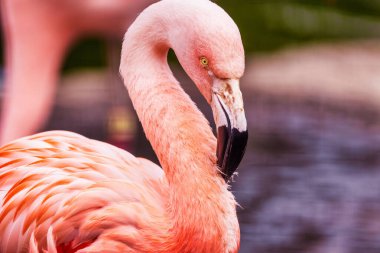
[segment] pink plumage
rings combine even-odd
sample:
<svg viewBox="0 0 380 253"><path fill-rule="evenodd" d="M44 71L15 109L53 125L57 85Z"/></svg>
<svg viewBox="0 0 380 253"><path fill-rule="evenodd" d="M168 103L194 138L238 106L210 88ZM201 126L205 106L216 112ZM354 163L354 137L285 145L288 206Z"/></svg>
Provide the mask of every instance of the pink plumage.
<svg viewBox="0 0 380 253"><path fill-rule="evenodd" d="M47 132L19 139L0 148L0 253L27 252L47 252L51 253L70 252L84 253L109 252L202 252L233 253L238 251L240 238L235 199L230 191L227 182L240 160L245 147L247 134L243 103L238 81L244 70L244 54L239 31L232 19L218 6L207 0L164 0L146 9L129 29L124 40L120 70L146 134L160 161L162 168L143 158L137 158L127 152L105 143L88 139L77 134L61 131ZM180 62L212 107L218 131L218 140L213 134L208 122L173 77L166 59L169 48L173 48Z"/></svg>
<svg viewBox="0 0 380 253"><path fill-rule="evenodd" d="M155 206L156 212L162 205L162 193L163 175L162 170L156 165L142 158L136 158L126 152L108 144L86 138L73 133L60 131L52 131L39 134L22 139L2 147L0 155L0 182L2 205L0 220L0 238L1 252L22 252L33 232L39 247L46 247L46 235L49 228L54 228L54 235L57 239L56 245L63 248L70 244L73 248L77 247L75 239L79 240L78 245L95 239L102 230L112 231L123 227L134 226L138 226L140 221L130 218L132 214L136 216L144 214L139 211L144 200L149 199L149 204ZM130 202L122 206L122 202ZM152 187L143 187L148 185Z"/></svg>
<svg viewBox="0 0 380 253"><path fill-rule="evenodd" d="M121 39L127 28L141 11L150 4L157 0L64 0L40 0L36 1L24 0L1 0L2 23L4 30L6 56L5 61L6 74L5 79L5 88L0 127L0 145L15 139L34 133L44 124L52 106L56 87L59 77L60 68L70 46L83 36L92 35L99 35L110 40ZM24 124L27 117L29 124Z"/></svg>

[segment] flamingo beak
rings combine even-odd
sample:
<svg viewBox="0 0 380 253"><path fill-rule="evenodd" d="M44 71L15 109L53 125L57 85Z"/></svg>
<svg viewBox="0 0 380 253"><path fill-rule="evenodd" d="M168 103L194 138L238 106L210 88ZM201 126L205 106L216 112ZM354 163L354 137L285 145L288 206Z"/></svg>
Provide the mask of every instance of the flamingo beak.
<svg viewBox="0 0 380 253"><path fill-rule="evenodd" d="M223 79L214 78L212 90L213 91L211 104L215 122L217 129L217 162L223 177L227 183L237 168L243 157L246 148L248 137L247 124L243 104L242 95L239 86L239 80L235 79Z"/></svg>

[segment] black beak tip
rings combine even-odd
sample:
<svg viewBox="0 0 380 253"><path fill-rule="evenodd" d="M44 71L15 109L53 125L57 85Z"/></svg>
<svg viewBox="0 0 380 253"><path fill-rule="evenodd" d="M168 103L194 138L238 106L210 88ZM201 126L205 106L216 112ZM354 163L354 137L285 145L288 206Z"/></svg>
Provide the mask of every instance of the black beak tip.
<svg viewBox="0 0 380 253"><path fill-rule="evenodd" d="M232 175L236 170L244 156L247 144L248 138L248 131L245 131L241 132L236 129L232 129L232 141L231 150L229 156L227 168L228 174L227 174L230 178Z"/></svg>
<svg viewBox="0 0 380 253"><path fill-rule="evenodd" d="M244 155L246 149L248 138L248 130L240 131L234 127L230 132L226 126L218 127L218 144L217 149L218 165L221 169L222 175L227 183L236 170L240 163Z"/></svg>

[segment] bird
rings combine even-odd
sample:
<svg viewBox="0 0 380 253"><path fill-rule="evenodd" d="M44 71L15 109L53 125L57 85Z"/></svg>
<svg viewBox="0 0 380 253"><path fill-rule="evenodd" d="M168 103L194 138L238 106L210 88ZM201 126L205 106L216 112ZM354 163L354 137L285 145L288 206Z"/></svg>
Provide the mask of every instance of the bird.
<svg viewBox="0 0 380 253"><path fill-rule="evenodd" d="M52 107L56 87L62 62L69 47L84 36L95 35L105 38L113 45L113 41L121 41L126 29L141 11L150 4L158 0L84 0L79 3L75 0L52 1L48 0L31 1L25 0L4 0L0 3L5 42L5 89L2 104L2 116L0 122L0 144L4 144L17 138L36 133L45 122Z"/></svg>
<svg viewBox="0 0 380 253"><path fill-rule="evenodd" d="M230 16L218 5L208 0L163 0L147 7L127 30L122 46L120 72L145 133L159 159L161 167L146 159L137 157L112 145L66 131L49 131L18 139L0 147L0 253L39 252L58 253L139 252L238 253L240 242L240 233L236 211L237 203L229 189L230 180L242 159L248 140L247 124L239 81L245 69L244 50L239 29ZM173 75L167 61L168 49L173 49L180 63L211 107L217 131L215 136L209 123Z"/></svg>

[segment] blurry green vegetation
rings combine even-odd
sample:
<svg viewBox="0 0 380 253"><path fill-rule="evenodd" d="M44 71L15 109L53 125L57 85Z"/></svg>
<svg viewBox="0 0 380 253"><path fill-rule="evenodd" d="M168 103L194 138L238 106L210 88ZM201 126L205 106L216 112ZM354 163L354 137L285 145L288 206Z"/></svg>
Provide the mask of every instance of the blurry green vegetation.
<svg viewBox="0 0 380 253"><path fill-rule="evenodd" d="M106 41L95 38L89 38L76 45L71 51L67 58L65 62L64 70L68 70L75 69L79 67L101 67L105 66L107 62L106 51Z"/></svg>
<svg viewBox="0 0 380 253"><path fill-rule="evenodd" d="M270 51L289 46L322 41L338 41L356 39L374 38L380 36L380 0L214 0L221 6L231 15L238 25L241 31L245 47L247 53L256 52ZM105 42L97 39L91 39L83 42L75 47L71 52L65 64L65 69L73 69L79 67L89 67L104 66L106 63L105 50Z"/></svg>
<svg viewBox="0 0 380 253"><path fill-rule="evenodd" d="M327 40L331 41L380 37L380 0L233 0L221 0L217 2L225 8L227 12L231 15L238 25L241 31L245 46L247 52L273 50L295 44Z"/></svg>

